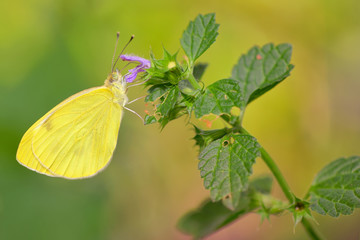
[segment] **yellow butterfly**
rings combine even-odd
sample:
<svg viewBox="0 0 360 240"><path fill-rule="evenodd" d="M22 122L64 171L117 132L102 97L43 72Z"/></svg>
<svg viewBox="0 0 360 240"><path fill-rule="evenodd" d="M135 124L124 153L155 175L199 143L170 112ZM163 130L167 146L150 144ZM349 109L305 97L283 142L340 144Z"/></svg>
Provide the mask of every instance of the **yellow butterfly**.
<svg viewBox="0 0 360 240"><path fill-rule="evenodd" d="M145 68L149 68L151 63L147 60L139 57L120 54L121 59L127 61L135 61L141 63L129 72L129 74L122 76L118 71L112 72L105 81L103 86L91 88L80 92L68 98L56 106L31 126L27 131L22 138L18 148L16 157L18 162L24 166L39 173L54 177L61 177L69 179L76 179L85 178L93 176L106 167L110 161L116 146L119 128L125 106L128 101L126 94L126 83L134 80L139 72L143 72Z"/></svg>

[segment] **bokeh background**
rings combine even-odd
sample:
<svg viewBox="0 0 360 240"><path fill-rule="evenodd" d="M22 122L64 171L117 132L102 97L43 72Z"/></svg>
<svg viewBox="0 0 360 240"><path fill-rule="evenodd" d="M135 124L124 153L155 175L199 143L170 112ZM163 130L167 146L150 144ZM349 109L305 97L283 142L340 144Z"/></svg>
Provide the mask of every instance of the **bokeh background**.
<svg viewBox="0 0 360 240"><path fill-rule="evenodd" d="M23 134L35 121L63 99L86 88L101 85L109 72L116 32L121 31L121 46L133 33L137 37L126 51L148 58L150 49L160 58L163 46L173 53L180 48L179 39L188 22L200 13L217 12L217 22L221 24L217 41L199 60L211 63L204 77L206 85L228 76L239 57L255 44L262 45L269 42L293 44L293 63L296 67L288 79L256 101L248 108L244 124L277 161L291 187L298 196L304 195L314 176L325 164L340 157L360 154L360 48L360 2L356 0L252 1L222 0L179 0L173 1L103 0L1 0L0 5L0 216L0 239L191 239L176 229L177 219L208 196L208 191L204 190L197 168L197 150L192 140L193 132L183 119L172 122L161 132L157 126L143 126L135 115L126 113L120 128L118 145L110 167L92 179L72 181L47 177L28 170L17 163L15 157L17 146ZM301 225L297 227L294 234L291 216L273 217L261 225L259 216L251 214L209 237L208 240L223 239L308 239ZM360 213L358 209L353 215L334 219L314 214L321 230L328 239L359 239ZM255 175L268 173L260 158L254 168ZM144 95L145 91L140 87L129 90L130 99ZM145 108L140 100L131 107L142 115ZM280 198L285 199L276 183L273 192Z"/></svg>

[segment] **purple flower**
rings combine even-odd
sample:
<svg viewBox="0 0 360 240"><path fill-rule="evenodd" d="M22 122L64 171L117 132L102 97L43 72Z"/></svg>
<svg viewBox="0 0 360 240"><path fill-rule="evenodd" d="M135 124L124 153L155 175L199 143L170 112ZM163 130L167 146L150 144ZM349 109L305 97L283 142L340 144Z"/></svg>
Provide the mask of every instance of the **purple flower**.
<svg viewBox="0 0 360 240"><path fill-rule="evenodd" d="M129 55L121 55L120 58L124 61L136 62L141 63L134 68L129 70L129 71L124 77L127 83L128 82L132 82L136 79L137 75L140 72L142 72L146 71L144 69L150 68L150 61L146 59L137 56Z"/></svg>

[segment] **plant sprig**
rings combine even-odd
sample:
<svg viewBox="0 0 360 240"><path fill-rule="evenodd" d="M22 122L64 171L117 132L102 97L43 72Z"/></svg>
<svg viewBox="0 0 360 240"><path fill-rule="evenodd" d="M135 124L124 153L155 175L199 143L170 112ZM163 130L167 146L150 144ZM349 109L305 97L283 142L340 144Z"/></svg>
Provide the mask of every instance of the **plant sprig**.
<svg viewBox="0 0 360 240"><path fill-rule="evenodd" d="M288 77L294 67L290 62L292 51L291 44L267 44L261 47L256 46L240 57L233 68L231 76L220 80L206 87L200 80L208 64L195 62L216 40L219 26L215 20L215 14L199 15L190 22L180 41L187 60L183 62L177 61L177 53L171 55L165 48L163 58L157 60L151 53L151 67L146 74L148 90L146 101L154 106L154 112L145 116L146 124L159 123L162 129L171 121L186 115L195 130L195 140L199 148L199 165L200 175L204 180L204 187L210 190L210 197L195 210L188 213L181 218L178 224L180 230L198 239L206 236L251 212L259 213L262 220L286 211L293 215L295 225L301 222L312 239L322 239L308 220L313 218L311 211L334 217L351 214L355 208L360 208L360 156L341 158L331 163L319 172L304 199L295 196L273 159L251 134L246 131L242 124L248 104L260 97ZM266 163L286 196L287 201L279 200L271 195L272 179L267 177L249 179L253 173L252 167L259 156ZM208 130L202 129L192 122L192 118L202 118L210 115L216 115L226 123L227 127ZM239 110L240 114L234 114L234 108Z"/></svg>

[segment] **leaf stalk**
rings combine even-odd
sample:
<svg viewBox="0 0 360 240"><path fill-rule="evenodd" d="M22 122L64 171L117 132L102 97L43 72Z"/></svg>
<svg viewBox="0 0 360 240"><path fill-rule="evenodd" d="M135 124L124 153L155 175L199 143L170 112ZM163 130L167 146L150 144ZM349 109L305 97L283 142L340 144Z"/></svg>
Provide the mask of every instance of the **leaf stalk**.
<svg viewBox="0 0 360 240"><path fill-rule="evenodd" d="M202 88L199 84L195 78L192 73L190 74L189 75L188 80L194 89L195 88L197 90L201 90Z"/></svg>

